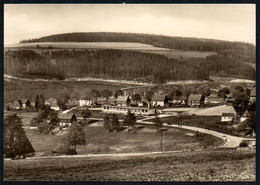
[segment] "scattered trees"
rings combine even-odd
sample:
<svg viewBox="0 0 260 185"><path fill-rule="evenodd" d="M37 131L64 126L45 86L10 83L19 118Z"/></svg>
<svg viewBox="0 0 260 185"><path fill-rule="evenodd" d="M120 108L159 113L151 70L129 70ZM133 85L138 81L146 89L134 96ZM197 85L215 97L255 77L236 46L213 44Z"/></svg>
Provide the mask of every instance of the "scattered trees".
<svg viewBox="0 0 260 185"><path fill-rule="evenodd" d="M58 113L51 109L49 108L51 107L46 107L43 111L39 112L37 116L32 119L30 123L30 126L37 126L40 133L47 134L49 134L55 127L59 122Z"/></svg>
<svg viewBox="0 0 260 185"><path fill-rule="evenodd" d="M112 94L113 93L109 90L104 90L101 92L101 96L106 98L107 100Z"/></svg>
<svg viewBox="0 0 260 185"><path fill-rule="evenodd" d="M112 116L106 115L104 119L104 125L103 123L104 128L108 131L106 132L111 132L115 131L117 132L121 130L122 128L122 126L118 119L117 115L116 114L112 114Z"/></svg>
<svg viewBox="0 0 260 185"><path fill-rule="evenodd" d="M114 94L114 98L118 98L116 97L123 95L123 92L120 90L116 90Z"/></svg>
<svg viewBox="0 0 260 185"><path fill-rule="evenodd" d="M83 117L85 122L86 122L86 119L91 117L92 115L91 111L87 108L81 112L81 116Z"/></svg>
<svg viewBox="0 0 260 185"><path fill-rule="evenodd" d="M75 151L76 149L76 145L82 145L86 144L86 138L85 133L81 125L77 123L73 124L69 127L68 132L66 136L67 140L70 144L70 145L75 146Z"/></svg>
<svg viewBox="0 0 260 185"><path fill-rule="evenodd" d="M128 127L128 131L129 131L129 127L134 127L136 123L136 118L133 112L132 114L129 109L128 111L127 114L125 117L124 122L127 126Z"/></svg>

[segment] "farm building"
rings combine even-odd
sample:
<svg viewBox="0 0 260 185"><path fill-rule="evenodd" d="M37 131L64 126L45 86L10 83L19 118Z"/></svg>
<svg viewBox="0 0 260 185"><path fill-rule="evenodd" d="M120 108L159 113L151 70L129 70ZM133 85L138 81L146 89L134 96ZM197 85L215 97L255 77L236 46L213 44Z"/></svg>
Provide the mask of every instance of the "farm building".
<svg viewBox="0 0 260 185"><path fill-rule="evenodd" d="M59 121L59 125L63 127L66 127L71 126L73 114L60 114L62 113L58 114Z"/></svg>
<svg viewBox="0 0 260 185"><path fill-rule="evenodd" d="M162 107L169 103L168 96L165 94L156 94L152 99L152 106L160 106Z"/></svg>
<svg viewBox="0 0 260 185"><path fill-rule="evenodd" d="M116 113L127 114L127 113L130 109L130 112L135 114L138 115L153 115L155 114L155 110L154 109L150 109L142 107L133 107L117 106L103 106L103 112L106 113Z"/></svg>
<svg viewBox="0 0 260 185"><path fill-rule="evenodd" d="M130 105L130 101L131 101L129 97L130 96L118 96L117 101L116 99L117 106L129 106Z"/></svg>
<svg viewBox="0 0 260 185"><path fill-rule="evenodd" d="M251 90L250 95L250 100L249 98L250 103L252 103L256 101L256 88L255 87Z"/></svg>
<svg viewBox="0 0 260 185"><path fill-rule="evenodd" d="M235 114L233 113L222 113L221 120L221 122L232 122L234 120L235 116Z"/></svg>
<svg viewBox="0 0 260 185"><path fill-rule="evenodd" d="M192 107L195 106L204 106L204 104L205 96L201 94L190 94L189 98L188 99L188 105Z"/></svg>

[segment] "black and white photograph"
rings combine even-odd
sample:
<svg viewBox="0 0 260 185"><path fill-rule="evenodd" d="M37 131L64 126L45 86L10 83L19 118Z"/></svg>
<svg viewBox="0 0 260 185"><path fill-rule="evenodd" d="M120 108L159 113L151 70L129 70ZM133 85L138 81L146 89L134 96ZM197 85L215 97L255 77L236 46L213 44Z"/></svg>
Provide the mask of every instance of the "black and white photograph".
<svg viewBox="0 0 260 185"><path fill-rule="evenodd" d="M3 5L3 147L3 181L30 181L137 182L252 182L256 180L256 4L130 4L126 3L116 4L46 4L11 3Z"/></svg>

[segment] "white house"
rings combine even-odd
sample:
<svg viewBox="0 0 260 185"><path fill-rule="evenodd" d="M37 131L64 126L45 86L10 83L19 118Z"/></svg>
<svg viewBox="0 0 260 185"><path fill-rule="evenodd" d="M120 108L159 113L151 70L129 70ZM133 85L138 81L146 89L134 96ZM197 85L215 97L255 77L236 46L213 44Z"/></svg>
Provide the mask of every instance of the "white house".
<svg viewBox="0 0 260 185"><path fill-rule="evenodd" d="M233 113L222 113L221 120L221 122L232 122L234 120L235 114Z"/></svg>

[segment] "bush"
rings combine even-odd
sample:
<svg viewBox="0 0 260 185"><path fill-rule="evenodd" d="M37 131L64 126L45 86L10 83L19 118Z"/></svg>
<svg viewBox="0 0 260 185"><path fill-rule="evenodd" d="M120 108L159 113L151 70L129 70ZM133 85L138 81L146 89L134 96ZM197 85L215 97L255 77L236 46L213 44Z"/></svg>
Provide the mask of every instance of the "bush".
<svg viewBox="0 0 260 185"><path fill-rule="evenodd" d="M102 145L96 145L91 143L87 145L86 148L87 150L94 154L103 153L108 153L110 151L109 147Z"/></svg>
<svg viewBox="0 0 260 185"><path fill-rule="evenodd" d="M77 151L74 149L69 149L66 151L66 155L77 155Z"/></svg>
<svg viewBox="0 0 260 185"><path fill-rule="evenodd" d="M52 151L52 154L59 154L57 155L67 154L70 149L70 146L68 142L63 142L65 143L60 143L57 148Z"/></svg>
<svg viewBox="0 0 260 185"><path fill-rule="evenodd" d="M239 147L248 147L248 143L244 142L241 142L239 145Z"/></svg>

